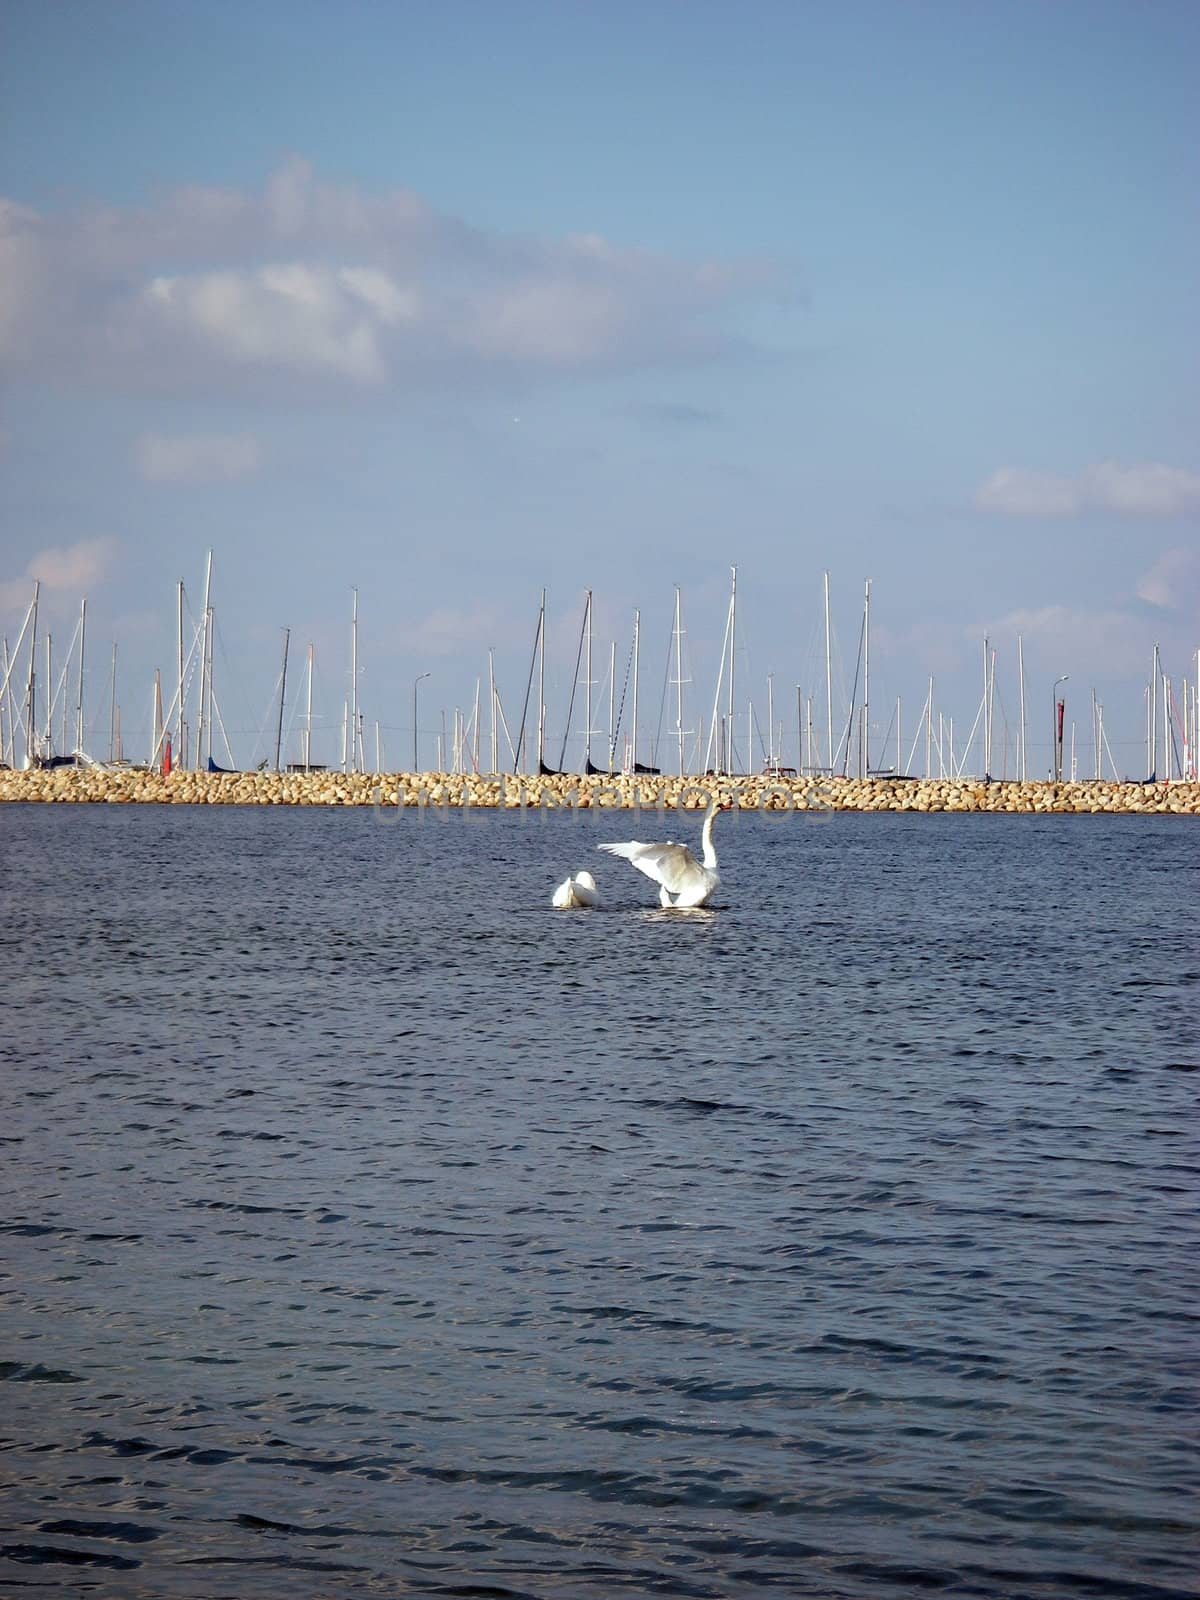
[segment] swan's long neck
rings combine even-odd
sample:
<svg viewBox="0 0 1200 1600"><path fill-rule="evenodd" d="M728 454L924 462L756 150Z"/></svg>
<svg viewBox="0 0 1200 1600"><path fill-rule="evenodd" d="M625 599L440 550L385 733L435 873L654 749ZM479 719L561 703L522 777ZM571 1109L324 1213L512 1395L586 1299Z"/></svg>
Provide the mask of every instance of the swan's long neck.
<svg viewBox="0 0 1200 1600"><path fill-rule="evenodd" d="M703 854L702 858L703 866L710 870L715 869L717 865L717 857L713 841L713 828L719 808L718 804L714 802L710 807L704 820L701 839Z"/></svg>

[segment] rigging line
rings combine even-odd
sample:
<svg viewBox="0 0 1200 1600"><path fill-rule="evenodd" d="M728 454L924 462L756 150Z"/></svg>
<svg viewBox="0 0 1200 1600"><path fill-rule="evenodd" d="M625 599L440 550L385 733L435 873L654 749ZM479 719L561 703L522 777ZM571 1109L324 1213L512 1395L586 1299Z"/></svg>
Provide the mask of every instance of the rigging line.
<svg viewBox="0 0 1200 1600"><path fill-rule="evenodd" d="M767 746L764 742L758 717L751 706L752 733L757 734L761 752L763 756L764 766L769 765L771 758Z"/></svg>
<svg viewBox="0 0 1200 1600"><path fill-rule="evenodd" d="M558 766L560 770L565 768L566 747L569 737L574 704L578 683L580 665L582 660L585 632L589 620L587 607L585 607L584 619L581 627L567 716Z"/></svg>
<svg viewBox="0 0 1200 1600"><path fill-rule="evenodd" d="M514 762L514 775L516 772L516 763L518 758L513 743L504 713L498 688L495 693L496 708L509 750L510 755Z"/></svg>
<svg viewBox="0 0 1200 1600"><path fill-rule="evenodd" d="M652 747L651 765L659 766L658 751L661 736L668 689L670 685L671 651L671 641L674 636L674 610L672 606L671 617L671 625L668 636L668 646L665 659L663 683L660 697L659 716Z"/></svg>
<svg viewBox="0 0 1200 1600"><path fill-rule="evenodd" d="M513 770L516 775L525 738L525 728L534 672L537 662L538 645L544 634L544 600L539 608L539 617L535 637L516 748L513 758L514 764ZM539 727L544 708L539 707ZM505 725L506 738L508 736L507 724ZM512 742L510 737L509 742L511 752Z"/></svg>
<svg viewBox="0 0 1200 1600"><path fill-rule="evenodd" d="M895 708L893 708L890 719L879 748L885 752L893 729L895 725L896 717Z"/></svg>
<svg viewBox="0 0 1200 1600"><path fill-rule="evenodd" d="M632 668L633 652L633 645L631 640L626 666L620 701L618 707L615 726L611 733L609 757L610 765L614 762L619 733L622 725L624 707Z"/></svg>
<svg viewBox="0 0 1200 1600"><path fill-rule="evenodd" d="M236 764L225 729L218 702L215 693L211 693L213 712L220 729L230 767L236 771Z"/></svg>
<svg viewBox="0 0 1200 1600"><path fill-rule="evenodd" d="M839 744L839 750L843 752L842 777L847 776L851 732L856 706L857 687L862 660L865 635L866 619L864 615L860 628L860 640L849 704L849 710L845 729Z"/></svg>

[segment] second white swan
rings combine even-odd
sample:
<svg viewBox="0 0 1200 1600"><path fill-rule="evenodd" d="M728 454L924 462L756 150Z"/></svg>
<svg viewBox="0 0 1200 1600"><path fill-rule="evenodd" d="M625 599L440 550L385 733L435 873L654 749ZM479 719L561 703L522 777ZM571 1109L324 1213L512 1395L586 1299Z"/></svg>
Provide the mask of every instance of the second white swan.
<svg viewBox="0 0 1200 1600"><path fill-rule="evenodd" d="M600 907L601 901L595 880L589 872L581 871L566 880L555 889L551 905L558 909L589 908Z"/></svg>

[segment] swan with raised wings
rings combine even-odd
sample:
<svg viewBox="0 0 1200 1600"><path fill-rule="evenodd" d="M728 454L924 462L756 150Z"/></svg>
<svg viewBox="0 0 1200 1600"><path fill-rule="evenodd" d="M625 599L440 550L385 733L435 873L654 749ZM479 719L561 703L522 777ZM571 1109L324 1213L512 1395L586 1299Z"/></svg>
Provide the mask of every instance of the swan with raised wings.
<svg viewBox="0 0 1200 1600"><path fill-rule="evenodd" d="M581 871L566 880L555 889L551 905L558 909L583 908L600 907L601 901L595 880L589 872Z"/></svg>
<svg viewBox="0 0 1200 1600"><path fill-rule="evenodd" d="M732 810L731 803L713 800L705 815L701 834L702 860L698 862L687 846L669 841L662 843L645 843L635 842L602 844L597 848L629 860L635 867L660 885L659 905L669 908L694 908L706 905L718 887L717 857L713 841L713 826L718 812Z"/></svg>

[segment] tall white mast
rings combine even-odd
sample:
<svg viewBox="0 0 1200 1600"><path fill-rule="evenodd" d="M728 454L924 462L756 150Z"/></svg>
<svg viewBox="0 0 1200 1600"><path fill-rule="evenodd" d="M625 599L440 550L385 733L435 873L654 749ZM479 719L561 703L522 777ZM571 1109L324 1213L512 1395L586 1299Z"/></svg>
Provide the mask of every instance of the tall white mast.
<svg viewBox="0 0 1200 1600"><path fill-rule="evenodd" d="M184 584L181 577L177 586L177 699L178 703L177 718L177 749L175 753L175 763L181 767L186 767L186 752L184 748L183 734L185 710L184 699L184 621L183 617L184 605Z"/></svg>
<svg viewBox="0 0 1200 1600"><path fill-rule="evenodd" d="M498 771L497 717L497 711L494 669L494 648L489 648L488 656L489 674L490 732L490 751L491 761L490 770L493 775Z"/></svg>
<svg viewBox="0 0 1200 1600"><path fill-rule="evenodd" d="M1159 671L1159 647L1156 642L1153 648L1151 680L1149 725L1150 731L1148 777L1154 780L1157 776L1157 702Z"/></svg>
<svg viewBox="0 0 1200 1600"><path fill-rule="evenodd" d="M587 592L586 605L586 722L585 749L585 772L591 764L592 710L592 647L593 641L592 618L592 592L590 588Z"/></svg>
<svg viewBox="0 0 1200 1600"><path fill-rule="evenodd" d="M114 640L112 652L110 697L110 726L109 761L113 761L118 749L118 735L117 731L119 715L116 700L117 642Z"/></svg>
<svg viewBox="0 0 1200 1600"><path fill-rule="evenodd" d="M49 757L52 753L53 747L52 743L53 733L52 725L53 711L52 634L48 631L46 635L46 682L44 694L45 704L45 727L42 741L44 757Z"/></svg>
<svg viewBox="0 0 1200 1600"><path fill-rule="evenodd" d="M637 767L639 670L640 640L640 610L635 609L633 648L633 692L632 715L632 751L631 770L636 773Z"/></svg>
<svg viewBox="0 0 1200 1600"><path fill-rule="evenodd" d="M773 692L773 673L768 673L768 727L767 758L768 768L773 769L775 764L774 741Z"/></svg>
<svg viewBox="0 0 1200 1600"><path fill-rule="evenodd" d="M681 594L679 585L675 585L675 624L674 629L676 664L677 715L678 766L680 778L684 775L684 731L682 725L682 689L683 685L681 655Z"/></svg>
<svg viewBox="0 0 1200 1600"><path fill-rule="evenodd" d="M159 760L158 753L163 743L163 709L161 685L161 670L156 668L155 672L153 702L153 740L149 765L153 766Z"/></svg>
<svg viewBox="0 0 1200 1600"><path fill-rule="evenodd" d="M866 779L870 774L869 739L870 665L870 634L869 627L870 605L870 579L865 581L864 608L864 690L862 714L862 752L863 768L861 776Z"/></svg>
<svg viewBox="0 0 1200 1600"><path fill-rule="evenodd" d="M733 565L731 572L730 620L729 635L729 675L727 708L728 718L727 771L732 772L732 765L734 757L734 682L736 615L736 578L737 568ZM748 727L748 743L750 736L750 731Z"/></svg>
<svg viewBox="0 0 1200 1600"><path fill-rule="evenodd" d="M543 587L541 594L538 632L539 650L539 693L537 732L537 757L539 774L544 763L545 705L545 615L546 591Z"/></svg>
<svg viewBox="0 0 1200 1600"><path fill-rule="evenodd" d="M32 767L34 763L36 736L35 737L36 693L36 636L38 603L40 584L35 579L33 600L31 610L32 622L31 626L29 664L27 681L25 739L26 749L25 767Z"/></svg>
<svg viewBox="0 0 1200 1600"><path fill-rule="evenodd" d="M480 702L481 680L477 674L473 716L473 739L472 762L474 771L478 773L479 769L480 747L480 722L479 718Z"/></svg>
<svg viewBox="0 0 1200 1600"><path fill-rule="evenodd" d="M832 704L831 649L831 636L829 590L829 574L827 570L824 574L824 602L827 710L827 740L826 766L832 776L834 761Z"/></svg>
<svg viewBox="0 0 1200 1600"><path fill-rule="evenodd" d="M991 775L991 730L989 696L989 656L988 639L985 635L983 642L983 745L983 775L985 779Z"/></svg>
<svg viewBox="0 0 1200 1600"><path fill-rule="evenodd" d="M314 646L310 641L307 654L307 700L306 723L304 739L304 764L306 773L311 769L311 747L312 713Z"/></svg>
<svg viewBox="0 0 1200 1600"><path fill-rule="evenodd" d="M4 761L11 767L14 763L12 726L13 722L10 684L11 670L7 636L3 638L2 659L4 675L3 687L0 691L0 761Z"/></svg>
<svg viewBox="0 0 1200 1600"><path fill-rule="evenodd" d="M352 591L351 656L350 741L349 762L351 770L358 771L358 590L356 586Z"/></svg>
<svg viewBox="0 0 1200 1600"><path fill-rule="evenodd" d="M1023 637L1018 634L1019 699L1020 703L1020 713L1019 717L1020 729L1019 775L1021 783L1027 782L1025 678L1023 659Z"/></svg>
<svg viewBox="0 0 1200 1600"><path fill-rule="evenodd" d="M81 602L76 719L75 754L79 753L83 750L84 738L84 661L86 626L86 597Z"/></svg>
<svg viewBox="0 0 1200 1600"><path fill-rule="evenodd" d="M211 595L212 553L210 549L207 560L203 615L203 625L204 629L199 680L195 759L195 768L200 769L204 759L204 738L206 727L206 699L210 666L211 630Z"/></svg>

